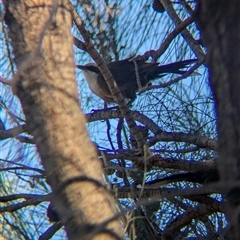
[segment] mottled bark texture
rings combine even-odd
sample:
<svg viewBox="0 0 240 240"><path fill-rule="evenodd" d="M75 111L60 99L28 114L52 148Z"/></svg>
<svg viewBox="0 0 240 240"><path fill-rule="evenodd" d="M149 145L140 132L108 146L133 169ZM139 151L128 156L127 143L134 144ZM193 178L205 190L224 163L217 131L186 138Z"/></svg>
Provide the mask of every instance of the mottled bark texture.
<svg viewBox="0 0 240 240"><path fill-rule="evenodd" d="M97 159L96 151L90 142L85 125L85 118L80 109L75 78L72 39L70 32L72 23L70 14L67 10L68 1L34 0L25 0L18 1L10 0L5 2L5 22L8 27L16 65L19 73L15 77L14 90L21 102L26 118L28 131L33 135L49 182L53 191L53 202L65 226L69 239L112 239L122 238L120 222L116 219L104 225L97 226L115 215L116 210L113 198L108 192L102 178L101 164Z"/></svg>
<svg viewBox="0 0 240 240"><path fill-rule="evenodd" d="M226 194L226 211L230 227L227 235L227 239L239 239L240 233L240 186L239 182L240 178L240 32L240 0L227 1L223 0L198 0L196 19L201 32L203 41L207 49L207 63L209 67L210 82L216 102L215 106L217 115L218 139L219 140L218 151L219 156L218 161L218 165L221 181L220 183L224 193Z"/></svg>

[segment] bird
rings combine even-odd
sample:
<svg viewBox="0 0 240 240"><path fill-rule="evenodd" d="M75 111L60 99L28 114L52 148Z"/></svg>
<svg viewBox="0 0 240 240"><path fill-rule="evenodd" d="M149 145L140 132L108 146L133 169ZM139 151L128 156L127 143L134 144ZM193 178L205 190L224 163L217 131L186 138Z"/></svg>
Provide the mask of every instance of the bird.
<svg viewBox="0 0 240 240"><path fill-rule="evenodd" d="M169 73L179 74L183 74L188 71L182 69L187 67L198 60L196 59L192 59L176 62L169 64L165 65L161 65L158 63L151 63L144 60L131 60L131 58L127 58L122 60L117 61L113 61L106 64L109 70L113 76L121 92L123 97L130 100L131 102L135 100L137 92L142 88L148 85L150 81L160 78L164 76ZM95 63L89 63L85 65L76 65L77 68L82 70L83 73L90 89L93 93L108 103L112 103L115 102L106 82L103 76Z"/></svg>

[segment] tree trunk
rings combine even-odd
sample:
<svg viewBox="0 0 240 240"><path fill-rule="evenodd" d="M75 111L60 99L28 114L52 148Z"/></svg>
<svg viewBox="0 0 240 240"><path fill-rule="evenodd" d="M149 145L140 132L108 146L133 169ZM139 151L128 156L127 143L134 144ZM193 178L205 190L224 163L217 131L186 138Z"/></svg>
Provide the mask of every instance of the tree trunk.
<svg viewBox="0 0 240 240"><path fill-rule="evenodd" d="M117 219L108 222L104 225L97 226L115 215L116 209L113 198L106 188L102 175L101 163L97 158L96 152L89 139L85 125L85 118L80 109L75 78L72 39L70 32L72 23L70 14L67 10L68 1L35 1L18 1L10 0L5 2L5 21L8 27L14 54L14 58L18 71L13 80L13 90L20 100L25 114L28 131L34 138L46 173L47 179L53 190L53 202L66 229L69 239L112 239L116 239L122 236L120 223Z"/></svg>
<svg viewBox="0 0 240 240"><path fill-rule="evenodd" d="M239 184L240 176L240 56L240 36L239 32L240 26L240 0L229 1L221 0L199 0L196 14L197 22L201 31L203 40L208 52L207 57L207 63L209 67L210 82L216 102L215 106L217 115L218 137L219 142L218 151L219 156L218 161L218 166L221 179L220 183L224 194L226 194L226 211L230 226L230 230L227 234L228 239L239 239L240 233L239 222L240 224L240 214L239 210L240 202L240 188Z"/></svg>

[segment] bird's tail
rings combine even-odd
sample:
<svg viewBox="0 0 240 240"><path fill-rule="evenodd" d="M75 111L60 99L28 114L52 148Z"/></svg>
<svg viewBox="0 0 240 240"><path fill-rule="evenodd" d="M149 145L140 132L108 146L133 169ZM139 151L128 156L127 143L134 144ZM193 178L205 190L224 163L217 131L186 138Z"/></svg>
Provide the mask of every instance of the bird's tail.
<svg viewBox="0 0 240 240"><path fill-rule="evenodd" d="M186 60L173 63L165 65L161 65L159 66L155 69L153 74L156 74L156 77L160 77L158 76L161 75L168 73L183 74L187 72L187 70L182 70L187 67L193 63L197 62L197 59L188 59L190 60Z"/></svg>

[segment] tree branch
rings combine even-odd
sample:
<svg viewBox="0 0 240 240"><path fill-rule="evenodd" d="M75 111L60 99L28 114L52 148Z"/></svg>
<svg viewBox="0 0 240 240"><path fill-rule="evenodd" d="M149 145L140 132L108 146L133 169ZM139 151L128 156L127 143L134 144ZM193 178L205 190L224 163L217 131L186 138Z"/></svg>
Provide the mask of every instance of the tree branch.
<svg viewBox="0 0 240 240"><path fill-rule="evenodd" d="M146 52L141 56L137 56L137 59L147 59L150 57L151 57L153 58L153 62L156 62L159 57L165 52L175 37L180 33L189 25L193 23L194 21L192 17L189 17L180 23L175 28L166 38L161 44L159 48L160 49L154 50L150 50Z"/></svg>
<svg viewBox="0 0 240 240"><path fill-rule="evenodd" d="M198 42L195 40L187 29L184 29L181 33L184 39L200 61L202 61L205 57L205 55ZM164 7L169 16L175 25L178 26L182 22L180 18L178 16L172 5L172 4L173 3L168 0L160 0L160 1Z"/></svg>
<svg viewBox="0 0 240 240"><path fill-rule="evenodd" d="M177 218L166 227L162 237L163 240L166 240L172 237L176 231L178 231L185 226L191 222L192 220L203 216L210 215L215 212L213 209L211 209L204 205L201 205L190 211L185 212L177 217Z"/></svg>
<svg viewBox="0 0 240 240"><path fill-rule="evenodd" d="M216 150L217 148L217 141L203 136L192 134L183 133L171 132L164 132L154 121L143 114L142 114L137 111L131 111L131 115L133 116L134 120L139 122L148 127L155 135L155 136L151 138L147 141L148 146L152 146L156 144L157 142L162 141L168 141L166 142L175 141L184 142L194 144L200 147L204 148L208 148L212 150ZM87 121L90 122L100 120L105 120L111 118L118 118L122 117L120 111L116 110L101 110L90 114L86 114Z"/></svg>
<svg viewBox="0 0 240 240"><path fill-rule="evenodd" d="M62 226L63 226L61 222L57 222L59 223L55 223L48 228L40 237L39 235L39 240L47 240L51 239L58 230L62 228Z"/></svg>
<svg viewBox="0 0 240 240"><path fill-rule="evenodd" d="M3 207L0 208L0 213L7 212L13 212L22 208L33 205L34 206L35 206L44 201L43 199L29 199L29 200L15 204L9 206Z"/></svg>
<svg viewBox="0 0 240 240"><path fill-rule="evenodd" d="M50 199L50 194L46 195L30 194L11 194L13 195L4 196L0 197L0 202L6 202L16 200L23 198L27 200L33 200L35 199L41 201L39 200L44 201L46 201Z"/></svg>

